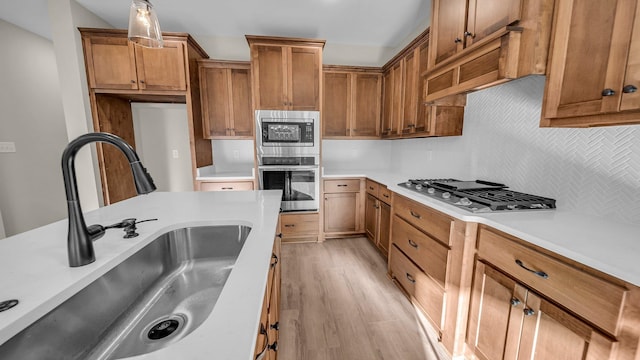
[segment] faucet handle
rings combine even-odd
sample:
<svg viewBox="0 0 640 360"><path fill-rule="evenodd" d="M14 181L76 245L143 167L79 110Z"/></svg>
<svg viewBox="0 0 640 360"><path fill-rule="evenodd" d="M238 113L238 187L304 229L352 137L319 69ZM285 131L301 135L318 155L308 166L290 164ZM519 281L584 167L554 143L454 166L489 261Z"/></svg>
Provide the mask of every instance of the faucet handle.
<svg viewBox="0 0 640 360"><path fill-rule="evenodd" d="M90 239L94 241L103 236L107 228L109 228L110 227L105 227L99 224L93 224L95 225L88 226L87 229Z"/></svg>

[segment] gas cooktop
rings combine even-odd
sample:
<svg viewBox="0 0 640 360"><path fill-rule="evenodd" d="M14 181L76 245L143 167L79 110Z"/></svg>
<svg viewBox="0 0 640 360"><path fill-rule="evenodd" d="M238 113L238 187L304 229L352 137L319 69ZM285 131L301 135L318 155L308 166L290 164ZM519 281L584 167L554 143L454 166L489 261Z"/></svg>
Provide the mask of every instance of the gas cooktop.
<svg viewBox="0 0 640 360"><path fill-rule="evenodd" d="M479 180L471 181L462 181L454 179L411 179L397 185L399 186L475 213L526 210L542 210L555 208L555 200L539 196L508 190L506 185L502 184Z"/></svg>

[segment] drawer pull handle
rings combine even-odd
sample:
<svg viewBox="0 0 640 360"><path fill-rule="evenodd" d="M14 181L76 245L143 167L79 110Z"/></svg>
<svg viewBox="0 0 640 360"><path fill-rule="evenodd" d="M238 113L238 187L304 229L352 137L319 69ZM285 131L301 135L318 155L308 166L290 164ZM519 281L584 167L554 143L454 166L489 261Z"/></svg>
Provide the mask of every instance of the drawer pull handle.
<svg viewBox="0 0 640 360"><path fill-rule="evenodd" d="M343 184L339 184L336 186L341 187L346 187L349 185Z"/></svg>
<svg viewBox="0 0 640 360"><path fill-rule="evenodd" d="M523 311L526 317L527 316L531 316L535 314L535 311L534 310L529 308L525 308Z"/></svg>
<svg viewBox="0 0 640 360"><path fill-rule="evenodd" d="M413 247L417 249L418 248L418 244L413 241L410 239L408 239L408 243Z"/></svg>
<svg viewBox="0 0 640 360"><path fill-rule="evenodd" d="M278 256L274 253L272 253L272 259L276 260L275 261L271 263L271 267L275 267L278 264L279 260Z"/></svg>
<svg viewBox="0 0 640 360"><path fill-rule="evenodd" d="M517 298L513 297L510 302L512 306L516 306L520 304L522 302Z"/></svg>
<svg viewBox="0 0 640 360"><path fill-rule="evenodd" d="M374 190L374 188L370 186L369 188L370 190Z"/></svg>
<svg viewBox="0 0 640 360"><path fill-rule="evenodd" d="M220 189L225 190L233 190L233 187L223 187Z"/></svg>
<svg viewBox="0 0 640 360"><path fill-rule="evenodd" d="M389 195L387 194L383 194L383 197L388 198L389 198Z"/></svg>
<svg viewBox="0 0 640 360"><path fill-rule="evenodd" d="M283 226L288 227L295 227L295 224L286 224Z"/></svg>
<svg viewBox="0 0 640 360"><path fill-rule="evenodd" d="M417 213L416 213L412 210L410 210L410 214L414 217L418 219L421 219L421 215Z"/></svg>
<svg viewBox="0 0 640 360"><path fill-rule="evenodd" d="M406 273L406 277L410 282L415 284L416 280L408 273Z"/></svg>
<svg viewBox="0 0 640 360"><path fill-rule="evenodd" d="M544 279L546 279L550 276L548 274L542 271L537 271L529 268L525 266L521 260L517 259L516 258L515 262L517 265L526 270Z"/></svg>

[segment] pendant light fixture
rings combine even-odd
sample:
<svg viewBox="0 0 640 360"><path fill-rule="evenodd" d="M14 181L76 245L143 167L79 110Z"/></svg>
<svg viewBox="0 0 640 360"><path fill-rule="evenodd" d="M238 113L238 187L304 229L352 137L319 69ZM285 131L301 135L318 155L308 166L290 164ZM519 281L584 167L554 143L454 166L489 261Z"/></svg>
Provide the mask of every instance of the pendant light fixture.
<svg viewBox="0 0 640 360"><path fill-rule="evenodd" d="M163 48L163 40L157 16L152 4L147 0L132 0L130 11L128 34L128 39L135 43L146 47L157 48Z"/></svg>

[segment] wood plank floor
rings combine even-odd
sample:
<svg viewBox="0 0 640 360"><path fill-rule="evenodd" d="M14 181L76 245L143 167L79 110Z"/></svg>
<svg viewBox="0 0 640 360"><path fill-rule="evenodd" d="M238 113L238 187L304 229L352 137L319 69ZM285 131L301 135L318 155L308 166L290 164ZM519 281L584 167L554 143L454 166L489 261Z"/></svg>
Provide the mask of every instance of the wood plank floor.
<svg viewBox="0 0 640 360"><path fill-rule="evenodd" d="M446 355L434 350L439 347L433 335L427 336L416 315L416 311L409 301L387 277L387 265L383 258L366 238L357 238L328 240L323 243L282 244L282 294L280 320L279 360L356 360L360 359L433 360L448 359Z"/></svg>

